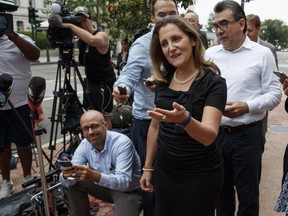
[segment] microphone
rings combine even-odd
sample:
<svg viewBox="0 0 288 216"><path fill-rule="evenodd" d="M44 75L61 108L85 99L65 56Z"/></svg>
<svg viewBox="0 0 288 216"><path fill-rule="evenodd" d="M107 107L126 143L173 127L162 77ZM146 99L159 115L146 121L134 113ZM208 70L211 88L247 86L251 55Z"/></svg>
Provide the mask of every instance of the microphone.
<svg viewBox="0 0 288 216"><path fill-rule="evenodd" d="M44 98L46 87L46 82L44 78L35 76L31 79L28 87L27 94L28 104L30 108L30 110L35 111L38 109L42 102Z"/></svg>
<svg viewBox="0 0 288 216"><path fill-rule="evenodd" d="M3 74L0 75L0 108L5 106L6 102L7 102L12 91L13 85L13 79L11 75L3 73Z"/></svg>
<svg viewBox="0 0 288 216"><path fill-rule="evenodd" d="M54 13L60 13L61 11L61 6L57 3L55 2L51 4L50 7L51 11Z"/></svg>
<svg viewBox="0 0 288 216"><path fill-rule="evenodd" d="M51 27L56 27L62 24L63 19L62 18L59 14L53 14L53 13L49 15L48 20L49 25L53 26Z"/></svg>

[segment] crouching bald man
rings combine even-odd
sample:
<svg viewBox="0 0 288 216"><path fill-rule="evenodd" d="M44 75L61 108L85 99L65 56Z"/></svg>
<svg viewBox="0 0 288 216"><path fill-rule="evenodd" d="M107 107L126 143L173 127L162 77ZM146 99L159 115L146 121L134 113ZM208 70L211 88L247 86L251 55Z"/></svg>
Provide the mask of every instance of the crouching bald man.
<svg viewBox="0 0 288 216"><path fill-rule="evenodd" d="M140 160L138 155L135 150L131 140L123 134L107 130L107 121L106 123L103 116L100 112L93 110L89 110L82 115L80 122L84 137L74 154L71 161L73 165L66 167L62 166L60 178L61 183L68 188L68 199L71 216L77 216L82 215L89 216L90 214L88 194L104 201L115 204L115 215L126 216L135 216L140 214L142 207L142 199L139 182L141 175Z"/></svg>

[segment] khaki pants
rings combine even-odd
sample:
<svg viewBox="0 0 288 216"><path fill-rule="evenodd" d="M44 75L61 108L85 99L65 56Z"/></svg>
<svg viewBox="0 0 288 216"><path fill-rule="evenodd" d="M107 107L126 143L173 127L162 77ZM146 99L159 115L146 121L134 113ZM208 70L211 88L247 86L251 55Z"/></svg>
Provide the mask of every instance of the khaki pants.
<svg viewBox="0 0 288 216"><path fill-rule="evenodd" d="M78 182L74 185L68 188L68 199L71 216L90 216L89 201L88 194L99 199L109 203L114 203L115 207L114 216L138 216L142 209L142 197L140 189L136 191L130 192L122 192L103 187L98 185L91 181L81 181L83 182Z"/></svg>

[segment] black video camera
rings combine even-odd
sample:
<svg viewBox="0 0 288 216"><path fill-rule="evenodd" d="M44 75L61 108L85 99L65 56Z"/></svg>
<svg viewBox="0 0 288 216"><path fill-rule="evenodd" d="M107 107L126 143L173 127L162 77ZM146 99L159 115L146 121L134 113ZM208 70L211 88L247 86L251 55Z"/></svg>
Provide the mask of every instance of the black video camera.
<svg viewBox="0 0 288 216"><path fill-rule="evenodd" d="M13 18L12 14L6 13L8 12L12 12L17 10L18 8L18 6L16 6L16 0L0 0L0 34L7 32L13 32Z"/></svg>
<svg viewBox="0 0 288 216"><path fill-rule="evenodd" d="M66 28L62 28L49 24L49 25L47 33L47 38L51 47L51 48L64 47L69 46L67 47L73 46L73 38L74 34L71 30ZM49 23L57 22L70 23L71 23L78 26L81 25L81 18L74 15L66 8L65 3L63 4L55 2L51 4L52 16L50 16L50 21L48 17L48 19Z"/></svg>

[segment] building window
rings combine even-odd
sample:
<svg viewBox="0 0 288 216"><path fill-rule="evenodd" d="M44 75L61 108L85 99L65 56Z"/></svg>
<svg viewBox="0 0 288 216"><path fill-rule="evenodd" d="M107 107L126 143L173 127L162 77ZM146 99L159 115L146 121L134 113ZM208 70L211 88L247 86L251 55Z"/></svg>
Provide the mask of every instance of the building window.
<svg viewBox="0 0 288 216"><path fill-rule="evenodd" d="M23 21L18 21L16 22L17 26L17 32L22 31L24 31L24 25Z"/></svg>

